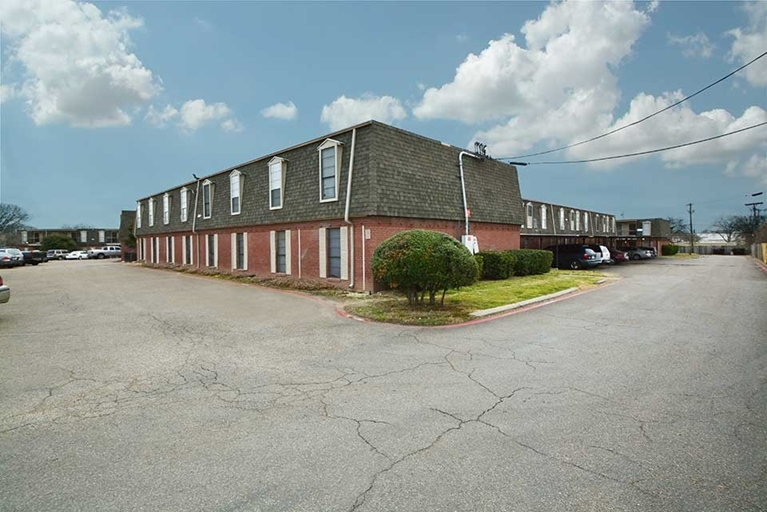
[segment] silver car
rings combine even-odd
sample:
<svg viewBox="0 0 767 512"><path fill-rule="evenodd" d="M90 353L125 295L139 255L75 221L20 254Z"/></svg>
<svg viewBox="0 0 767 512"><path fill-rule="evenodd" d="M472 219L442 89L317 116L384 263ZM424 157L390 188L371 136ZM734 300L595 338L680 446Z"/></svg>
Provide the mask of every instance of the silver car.
<svg viewBox="0 0 767 512"><path fill-rule="evenodd" d="M20 266L24 264L23 254L20 250L13 248L0 248L0 267L9 267Z"/></svg>
<svg viewBox="0 0 767 512"><path fill-rule="evenodd" d="M4 285L2 277L0 275L0 304L3 304L9 302L10 298L10 288L6 285Z"/></svg>

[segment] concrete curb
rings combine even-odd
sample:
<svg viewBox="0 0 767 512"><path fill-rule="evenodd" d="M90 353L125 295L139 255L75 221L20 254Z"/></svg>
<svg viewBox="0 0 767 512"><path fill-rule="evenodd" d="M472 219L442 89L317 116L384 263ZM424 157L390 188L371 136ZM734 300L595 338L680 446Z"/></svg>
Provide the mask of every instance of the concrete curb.
<svg viewBox="0 0 767 512"><path fill-rule="evenodd" d="M483 310L475 311L469 314L474 317L483 317L511 310L554 299L580 290L578 289L580 288L574 287L565 290L535 298L511 304L505 305Z"/></svg>

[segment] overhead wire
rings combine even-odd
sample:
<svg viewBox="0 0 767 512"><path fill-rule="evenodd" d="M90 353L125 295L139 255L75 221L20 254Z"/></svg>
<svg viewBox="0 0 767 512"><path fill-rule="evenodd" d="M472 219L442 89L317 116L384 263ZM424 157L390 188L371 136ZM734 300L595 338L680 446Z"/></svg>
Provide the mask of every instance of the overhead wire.
<svg viewBox="0 0 767 512"><path fill-rule="evenodd" d="M674 103L643 118L600 135L575 143L553 149L529 154L519 155L510 157L498 158L500 160L519 159L548 154L560 151L598 140L643 122L657 115L675 107L729 78L767 55L767 50L765 52L743 65L712 83L692 94Z"/></svg>
<svg viewBox="0 0 767 512"><path fill-rule="evenodd" d="M767 125L767 121L729 132L706 138L690 142L649 150L625 154L597 158L577 160L554 161L528 162L524 165L542 165L565 164L575 164L597 162L651 154L671 150L694 145L722 138Z"/></svg>

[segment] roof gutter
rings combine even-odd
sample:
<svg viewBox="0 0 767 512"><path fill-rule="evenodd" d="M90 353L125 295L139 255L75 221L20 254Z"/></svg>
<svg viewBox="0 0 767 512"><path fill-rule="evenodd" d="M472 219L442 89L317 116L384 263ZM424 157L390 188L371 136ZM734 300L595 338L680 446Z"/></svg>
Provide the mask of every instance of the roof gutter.
<svg viewBox="0 0 767 512"><path fill-rule="evenodd" d="M461 151L459 154L459 163L461 183L464 214L465 224L465 234L469 236L469 212L467 204L466 188L465 183L464 169L462 160L464 155L479 159L475 154L467 151Z"/></svg>
<svg viewBox="0 0 767 512"><path fill-rule="evenodd" d="M354 288L355 282L354 267L355 269L354 233L353 224L350 219L350 208L352 185L354 162L356 143L356 134L357 128L355 127L352 131L352 139L350 155L349 172L347 183L346 199L344 217L344 222L352 227L350 237L348 237L347 241L351 240L350 255L351 266L349 289Z"/></svg>

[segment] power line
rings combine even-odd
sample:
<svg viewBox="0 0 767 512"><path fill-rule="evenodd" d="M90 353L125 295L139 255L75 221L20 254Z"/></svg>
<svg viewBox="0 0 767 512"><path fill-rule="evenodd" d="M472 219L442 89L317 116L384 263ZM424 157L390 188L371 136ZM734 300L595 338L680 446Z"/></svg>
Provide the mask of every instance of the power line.
<svg viewBox="0 0 767 512"><path fill-rule="evenodd" d="M735 134L763 126L767 125L767 121L761 123L718 135L686 143L650 150L626 154L590 159L562 161L553 161L531 162L526 163L526 165L540 165L563 164L575 164L597 162L624 158L651 154L703 143Z"/></svg>
<svg viewBox="0 0 767 512"><path fill-rule="evenodd" d="M506 158L498 158L502 160L520 158L524 158L552 153L567 149L591 142L608 136L615 133L643 122L680 104L694 97L712 87L718 84L767 55L767 51L726 75L694 93L686 97L667 107L653 113L643 118L631 123L607 132L601 135L575 143L553 149L529 154L514 156Z"/></svg>

